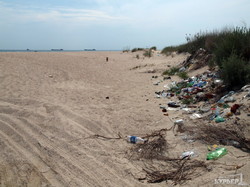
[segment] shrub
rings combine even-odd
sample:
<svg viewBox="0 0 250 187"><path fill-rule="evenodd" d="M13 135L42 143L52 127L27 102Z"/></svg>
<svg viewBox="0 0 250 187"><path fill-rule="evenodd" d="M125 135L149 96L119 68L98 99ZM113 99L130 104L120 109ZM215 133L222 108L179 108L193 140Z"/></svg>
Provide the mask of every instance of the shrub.
<svg viewBox="0 0 250 187"><path fill-rule="evenodd" d="M250 67L249 62L244 61L244 60L234 53L233 53L225 60L223 60L222 65L222 78L228 87L235 88L239 88L246 84L250 82Z"/></svg>
<svg viewBox="0 0 250 187"><path fill-rule="evenodd" d="M134 48L130 51L132 52L143 51L145 49L143 48Z"/></svg>
<svg viewBox="0 0 250 187"><path fill-rule="evenodd" d="M151 50L155 50L156 52L157 48L158 47L154 46L149 49Z"/></svg>
<svg viewBox="0 0 250 187"><path fill-rule="evenodd" d="M151 50L147 50L142 54L146 57L150 57L148 58L152 57L152 51Z"/></svg>
<svg viewBox="0 0 250 187"><path fill-rule="evenodd" d="M168 75L171 76L176 74L179 70L179 68L175 67L173 67L169 69L164 71L162 74L164 75Z"/></svg>
<svg viewBox="0 0 250 187"><path fill-rule="evenodd" d="M187 73L188 72L182 71L184 72L178 72L177 74L180 78L184 79L188 79L189 77Z"/></svg>
<svg viewBox="0 0 250 187"><path fill-rule="evenodd" d="M165 47L161 52L162 54L169 55L173 52L178 51L178 47L174 46L167 46L169 47Z"/></svg>
<svg viewBox="0 0 250 187"><path fill-rule="evenodd" d="M136 52L137 50L137 48L134 48L130 51L132 52Z"/></svg>
<svg viewBox="0 0 250 187"><path fill-rule="evenodd" d="M216 58L216 62L217 62L219 66L221 66L223 61L231 56L232 53L242 58L243 60L248 61L250 60L250 29L248 29L244 27L240 28L241 27L237 27L231 31L223 35L225 36L219 40L221 41L217 43L217 47L215 48L214 53Z"/></svg>

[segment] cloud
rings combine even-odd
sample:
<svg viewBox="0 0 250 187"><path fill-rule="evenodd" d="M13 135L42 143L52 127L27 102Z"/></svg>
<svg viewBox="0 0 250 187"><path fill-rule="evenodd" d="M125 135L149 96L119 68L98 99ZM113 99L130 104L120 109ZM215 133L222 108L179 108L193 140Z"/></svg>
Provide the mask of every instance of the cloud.
<svg viewBox="0 0 250 187"><path fill-rule="evenodd" d="M100 10L86 9L82 9L59 7L48 8L30 7L25 7L21 5L16 5L4 3L0 1L0 16L5 19L6 22L20 22L24 23L33 22L31 23L38 22L54 22L52 21L61 22L69 22L73 23L80 22L80 23L85 21L98 22L119 21L128 19L125 17L112 15L107 12Z"/></svg>
<svg viewBox="0 0 250 187"><path fill-rule="evenodd" d="M61 46L64 42L65 46L72 45L72 48L79 48L83 45L88 45L93 47L110 48L120 48L116 46L124 46L128 45L138 47L144 47L154 45L160 46L173 45L185 42L185 33L195 34L200 31L210 31L214 29L219 29L225 26L238 25L244 22L249 26L250 8L250 0L212 0L208 1L188 0L142 0L138 1L130 0L123 1L111 0L45 0L41 1L35 0L0 0L0 38L2 47L5 39L6 46L10 46L10 39L13 39L13 46L29 43L39 47L50 48L48 43L57 44Z"/></svg>
<svg viewBox="0 0 250 187"><path fill-rule="evenodd" d="M34 14L33 18L38 20L39 21L48 21L52 20L57 21L68 21L72 22L81 21L107 21L122 20L126 18L122 17L118 17L112 16L108 14L105 12L96 10L80 9L75 9L60 8L56 9L53 9L45 12L41 12L36 14Z"/></svg>

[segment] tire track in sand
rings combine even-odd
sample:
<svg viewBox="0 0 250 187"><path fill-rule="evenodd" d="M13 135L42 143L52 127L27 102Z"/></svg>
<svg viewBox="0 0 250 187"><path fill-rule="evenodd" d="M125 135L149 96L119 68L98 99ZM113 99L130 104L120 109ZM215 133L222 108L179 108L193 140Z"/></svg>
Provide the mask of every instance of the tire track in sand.
<svg viewBox="0 0 250 187"><path fill-rule="evenodd" d="M45 172L44 173L44 169L48 167L47 164L42 161L42 160L35 156L35 154L30 151L29 151L19 143L20 139L18 140L14 140L13 137L14 134L7 128L6 127L4 123L0 121L0 135L3 140L5 140L5 141L13 151L14 152L16 152L20 154L32 163L33 165L39 172L43 173L43 176L54 186L62 186L63 184L63 179L58 179L58 175L56 175L54 171L50 170L48 170Z"/></svg>
<svg viewBox="0 0 250 187"><path fill-rule="evenodd" d="M52 149L54 148L49 148L48 144L47 143L45 147L42 146L39 151L35 146L28 142L24 136L22 136L7 124L1 121L0 122L0 131L8 137L7 139L15 148L18 147L22 150L23 155L28 157L31 161L35 159L36 162L32 162L32 163L35 167L40 166L41 161L50 163L50 165L46 164L47 168L49 167L51 169L43 169L41 170L53 171L53 172L62 174L64 175L60 175L61 181L63 181L64 182L60 185L67 183L67 181L71 181L73 177L74 178L79 175L86 175L83 171L78 168L77 165L74 165L71 163L61 155ZM91 177L87 178L85 176L85 184L89 185L93 185L92 181L94 180ZM48 177L47 178L45 174L46 179L51 182ZM60 162L56 162L57 159L60 159ZM47 155L43 154L47 152ZM52 165L52 161L55 162ZM48 157L52 157L53 159L50 158ZM50 184L53 184L53 180L52 183ZM42 151L43 153L40 152Z"/></svg>
<svg viewBox="0 0 250 187"><path fill-rule="evenodd" d="M91 179L88 181L97 181L92 178L94 177L97 178L101 177L103 173L108 174L112 177L118 177L115 172L109 171L107 166L101 163L92 156L76 148L76 146L68 144L67 142L60 142L54 145L47 139L45 139L45 136L39 137L39 141L37 141L38 138L35 134L30 131L30 130L26 132L21 129L29 130L19 122L17 126L13 119L9 119L5 116L1 115L1 119L2 119L7 123L11 125L16 131L17 129L16 135L21 136L22 133L22 140L25 139L27 143L31 141L33 145L29 146L40 155L43 155L41 151L48 153L54 157L61 160L66 166L61 168L61 170L69 166L72 170L71 171L73 174L75 170L77 171L73 177L82 176L87 176ZM62 178L66 178L68 176L73 175L69 173ZM83 173L85 169L89 172L89 174ZM96 172L97 167L100 171ZM81 158L78 157L79 153L81 156ZM79 166L77 170L75 166ZM36 136L37 139L32 138ZM63 148L60 144L64 145ZM83 172L78 169L82 170L84 168ZM57 159L54 160L54 164ZM90 165L89 161L92 161ZM43 156L46 158L47 155ZM87 180L85 177L85 181ZM34 146L39 145L41 146ZM53 141L56 142L56 140Z"/></svg>
<svg viewBox="0 0 250 187"><path fill-rule="evenodd" d="M98 177L102 176L103 173L107 174L111 177L120 177L116 175L116 168L113 172L109 171L109 167L99 161L91 155L88 155L84 152L80 151L73 145L71 145L64 141L61 141L60 144L64 144L66 149L62 148L54 142L49 141L49 137L47 137L43 134L41 129L38 129L39 126L35 127L33 122L28 124L29 126L29 130L26 134L21 128L27 130L27 126L28 120L19 118L14 122L11 118L13 118L13 115L10 115L9 119L5 116L0 116L3 120L14 128L12 133L21 136L21 135L26 138L26 142L36 142L38 143L47 149L42 152L47 152L51 155L58 159L62 160L57 167L61 170L60 174L61 173L65 172L65 168L71 168L65 173L71 174L68 172L73 172L75 177L80 176L84 176L85 182L89 181L88 184L94 185L91 181L95 181L95 185L97 185ZM13 113L18 112L18 109L9 107L4 110L0 110L6 115L13 114ZM69 112L68 113L69 118L74 121L82 121L84 119ZM25 149L37 150L35 151L41 154L41 148L34 146L29 146ZM81 158L85 157L85 159L80 160L74 153L82 154ZM82 167L87 170L89 174L87 175L81 170L81 166ZM124 180L123 182L125 186L130 186ZM86 150L87 148L89 153L91 151L88 146L85 146ZM63 114L67 114L67 110L62 110ZM98 168L99 173L95 171L95 168ZM39 116L40 119L45 116ZM39 138L37 141L34 137ZM16 129L19 132L14 132ZM102 148L102 145L97 147ZM18 128L17 124L21 126ZM27 113L27 109L24 113ZM30 112L29 115L33 115ZM68 138L72 138L69 135ZM92 160L90 164L88 162ZM100 183L98 186L102 186ZM110 183L109 186L113 186ZM22 121L23 124L19 123ZM27 146L26 144L22 146ZM30 156L32 153L29 153ZM68 177L68 181L70 180ZM89 178L89 180L86 179Z"/></svg>

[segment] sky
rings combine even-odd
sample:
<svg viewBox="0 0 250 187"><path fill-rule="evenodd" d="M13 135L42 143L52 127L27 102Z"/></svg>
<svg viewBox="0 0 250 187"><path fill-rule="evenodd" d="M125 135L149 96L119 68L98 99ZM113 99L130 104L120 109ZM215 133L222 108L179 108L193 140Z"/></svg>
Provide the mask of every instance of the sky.
<svg viewBox="0 0 250 187"><path fill-rule="evenodd" d="M250 28L250 0L0 0L0 49L32 49L43 50L55 48L69 50L95 49L100 50L115 50L132 49L138 47L146 48L155 46L159 49L173 45L178 45L186 42L185 35L189 34L193 35L199 32L218 30L228 27L245 26Z"/></svg>

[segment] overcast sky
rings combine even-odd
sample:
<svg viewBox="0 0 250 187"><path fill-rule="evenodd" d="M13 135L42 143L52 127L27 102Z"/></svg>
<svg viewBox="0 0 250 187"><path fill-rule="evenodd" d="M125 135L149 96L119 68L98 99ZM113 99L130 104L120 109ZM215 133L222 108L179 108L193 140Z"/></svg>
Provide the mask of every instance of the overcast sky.
<svg viewBox="0 0 250 187"><path fill-rule="evenodd" d="M185 34L194 34L200 31L210 31L228 26L245 26L250 27L250 0L0 0L0 49L41 49L62 48L68 50L72 50L90 48L94 48L98 50L121 50L125 48L144 47L149 47L156 46L159 50L170 45L177 45L185 42Z"/></svg>

